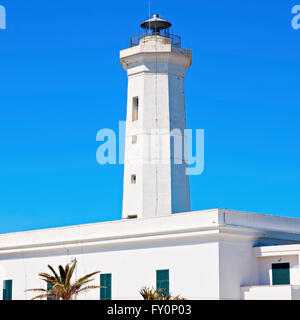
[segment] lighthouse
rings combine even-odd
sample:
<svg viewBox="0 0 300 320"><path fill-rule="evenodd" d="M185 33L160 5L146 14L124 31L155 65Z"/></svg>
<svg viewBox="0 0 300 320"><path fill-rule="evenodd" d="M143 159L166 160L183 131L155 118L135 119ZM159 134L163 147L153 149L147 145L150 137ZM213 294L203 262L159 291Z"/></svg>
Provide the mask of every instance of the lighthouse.
<svg viewBox="0 0 300 320"><path fill-rule="evenodd" d="M122 218L124 219L166 216L174 213L187 212L191 211L190 200L190 187L186 161L184 155L186 149L185 142L186 117L184 83L186 70L190 67L192 60L191 51L181 47L181 38L170 32L172 24L155 13L151 18L141 23L140 28L144 31L130 39L130 48L120 51L120 61L128 76L127 107L124 170L123 197L123 207Z"/></svg>

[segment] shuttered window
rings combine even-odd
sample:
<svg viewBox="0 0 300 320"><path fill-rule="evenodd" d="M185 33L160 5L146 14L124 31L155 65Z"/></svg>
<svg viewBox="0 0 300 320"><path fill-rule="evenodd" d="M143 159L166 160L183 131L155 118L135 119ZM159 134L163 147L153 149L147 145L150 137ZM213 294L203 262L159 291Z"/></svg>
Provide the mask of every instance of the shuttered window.
<svg viewBox="0 0 300 320"><path fill-rule="evenodd" d="M52 289L52 285L48 283L47 284L47 290L51 290ZM47 297L47 300L55 300L53 298Z"/></svg>
<svg viewBox="0 0 300 320"><path fill-rule="evenodd" d="M275 263L277 264L272 264L272 283L273 285L277 285L290 284L290 264L288 263Z"/></svg>
<svg viewBox="0 0 300 320"><path fill-rule="evenodd" d="M112 280L112 276L109 272L109 274L100 274L100 286L103 288L100 288L100 299L103 300L111 300L111 292Z"/></svg>
<svg viewBox="0 0 300 320"><path fill-rule="evenodd" d="M167 269L163 270L157 270L156 273L156 287L162 291L163 291L167 294L169 294L169 270Z"/></svg>
<svg viewBox="0 0 300 320"><path fill-rule="evenodd" d="M139 103L139 99L138 97L134 97L132 101L132 121L137 121L138 119L138 115Z"/></svg>
<svg viewBox="0 0 300 320"><path fill-rule="evenodd" d="M4 280L3 283L3 300L12 300L12 280Z"/></svg>

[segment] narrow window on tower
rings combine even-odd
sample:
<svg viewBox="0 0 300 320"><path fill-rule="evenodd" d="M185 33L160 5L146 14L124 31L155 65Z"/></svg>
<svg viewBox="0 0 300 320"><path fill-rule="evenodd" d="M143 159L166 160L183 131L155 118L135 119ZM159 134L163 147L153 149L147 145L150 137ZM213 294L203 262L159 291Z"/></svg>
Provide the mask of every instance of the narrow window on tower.
<svg viewBox="0 0 300 320"><path fill-rule="evenodd" d="M136 175L134 174L132 175L131 176L131 184L136 184Z"/></svg>
<svg viewBox="0 0 300 320"><path fill-rule="evenodd" d="M132 121L137 121L138 119L138 113L139 103L139 99L138 97L134 97L132 103Z"/></svg>
<svg viewBox="0 0 300 320"><path fill-rule="evenodd" d="M132 137L132 144L136 144L137 142L137 137L138 136L134 135Z"/></svg>

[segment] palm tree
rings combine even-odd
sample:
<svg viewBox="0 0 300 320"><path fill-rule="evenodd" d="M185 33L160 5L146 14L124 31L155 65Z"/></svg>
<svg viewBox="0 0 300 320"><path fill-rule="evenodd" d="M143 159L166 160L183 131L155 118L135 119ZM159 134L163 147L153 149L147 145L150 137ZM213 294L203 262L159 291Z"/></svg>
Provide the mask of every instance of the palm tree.
<svg viewBox="0 0 300 320"><path fill-rule="evenodd" d="M145 301L146 300L160 300L160 297L157 289L151 288L143 287L139 292Z"/></svg>
<svg viewBox="0 0 300 320"><path fill-rule="evenodd" d="M152 288L150 289L146 287L143 287L139 292L144 299L145 300L186 300L186 299L178 295L179 296L173 296L162 289L156 289Z"/></svg>
<svg viewBox="0 0 300 320"><path fill-rule="evenodd" d="M45 298L49 298L55 300L72 300L80 293L91 289L100 288L100 286L90 285L84 286L94 280L92 277L101 272L98 271L88 274L71 283L71 279L77 264L77 260L75 259L70 267L68 263L64 268L60 265L58 266L59 272L57 273L52 266L48 265L48 267L51 271L53 275L50 275L46 273L39 273L39 275L48 285L48 289L38 288L25 290L28 291L40 292L40 294L31 299L33 300Z"/></svg>

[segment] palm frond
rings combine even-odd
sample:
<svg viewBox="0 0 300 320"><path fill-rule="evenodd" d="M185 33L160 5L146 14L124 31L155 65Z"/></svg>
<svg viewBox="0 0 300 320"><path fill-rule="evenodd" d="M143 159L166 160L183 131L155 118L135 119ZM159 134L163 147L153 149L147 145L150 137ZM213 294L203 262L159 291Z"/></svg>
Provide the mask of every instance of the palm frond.
<svg viewBox="0 0 300 320"><path fill-rule="evenodd" d="M80 283L90 278L95 275L100 273L100 271L96 271L96 272L91 273L84 276L80 278L76 281L76 283Z"/></svg>
<svg viewBox="0 0 300 320"><path fill-rule="evenodd" d="M35 288L33 289L28 289L23 292L27 292L32 291L35 292L48 292L48 290L41 288Z"/></svg>
<svg viewBox="0 0 300 320"><path fill-rule="evenodd" d="M39 276L49 279L57 280L56 279L56 278L46 273L39 273Z"/></svg>
<svg viewBox="0 0 300 320"><path fill-rule="evenodd" d="M65 269L64 268L65 271L66 276L67 275L69 271L69 264L66 264Z"/></svg>
<svg viewBox="0 0 300 320"><path fill-rule="evenodd" d="M84 291L92 289L101 288L103 287L99 286L96 286L90 285L92 286L88 286L80 289L78 291L77 289L77 294Z"/></svg>
<svg viewBox="0 0 300 320"><path fill-rule="evenodd" d="M55 298L51 296L50 296L47 294L44 294L36 296L31 299L32 300L40 299L49 297L50 298Z"/></svg>
<svg viewBox="0 0 300 320"><path fill-rule="evenodd" d="M60 277L58 275L54 269L51 265L48 265L48 267L52 272L53 273L56 280L60 283L61 281Z"/></svg>
<svg viewBox="0 0 300 320"><path fill-rule="evenodd" d="M94 279L86 279L88 280L80 281L79 283L78 279L73 285L74 286L81 287L86 284L94 281Z"/></svg>
<svg viewBox="0 0 300 320"><path fill-rule="evenodd" d="M77 260L75 259L70 269L68 270L65 281L66 285L70 285L70 281L71 279L77 264Z"/></svg>
<svg viewBox="0 0 300 320"><path fill-rule="evenodd" d="M66 283L65 282L66 274L64 269L61 264L60 266L59 264L59 269L61 281L62 284Z"/></svg>

